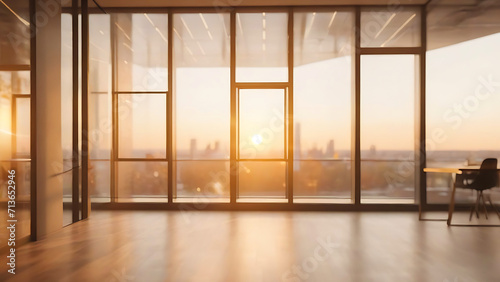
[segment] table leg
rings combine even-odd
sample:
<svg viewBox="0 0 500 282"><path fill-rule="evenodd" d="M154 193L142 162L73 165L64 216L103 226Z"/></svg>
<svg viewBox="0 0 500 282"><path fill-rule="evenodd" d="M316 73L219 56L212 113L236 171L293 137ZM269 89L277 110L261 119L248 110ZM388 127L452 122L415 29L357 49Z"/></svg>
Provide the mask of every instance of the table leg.
<svg viewBox="0 0 500 282"><path fill-rule="evenodd" d="M455 198L455 192L456 188L455 181L456 176L453 172L452 177L452 191L451 198L449 206L449 210L447 224L449 227L451 224L451 222L454 210Z"/></svg>

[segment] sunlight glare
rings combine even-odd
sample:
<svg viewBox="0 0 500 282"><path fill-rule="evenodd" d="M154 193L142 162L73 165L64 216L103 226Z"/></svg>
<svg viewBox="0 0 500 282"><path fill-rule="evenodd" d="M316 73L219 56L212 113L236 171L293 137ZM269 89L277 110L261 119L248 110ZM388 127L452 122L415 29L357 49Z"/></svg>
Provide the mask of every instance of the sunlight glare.
<svg viewBox="0 0 500 282"><path fill-rule="evenodd" d="M252 137L251 139L254 144L257 145L261 144L263 140L261 135L257 134L253 136Z"/></svg>

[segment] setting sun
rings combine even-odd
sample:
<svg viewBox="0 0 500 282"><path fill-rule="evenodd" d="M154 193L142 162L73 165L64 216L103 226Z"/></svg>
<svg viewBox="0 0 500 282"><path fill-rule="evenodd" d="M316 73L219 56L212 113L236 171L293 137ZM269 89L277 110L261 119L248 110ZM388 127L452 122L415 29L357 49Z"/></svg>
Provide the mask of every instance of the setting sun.
<svg viewBox="0 0 500 282"><path fill-rule="evenodd" d="M253 135L251 139L254 145L259 145L261 144L263 140L261 135L257 134L255 135Z"/></svg>

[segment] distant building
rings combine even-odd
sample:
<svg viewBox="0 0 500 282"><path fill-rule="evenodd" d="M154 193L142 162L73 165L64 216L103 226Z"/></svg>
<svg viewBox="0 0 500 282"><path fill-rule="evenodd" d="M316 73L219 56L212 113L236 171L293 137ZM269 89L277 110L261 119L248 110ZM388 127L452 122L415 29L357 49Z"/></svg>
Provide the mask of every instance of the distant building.
<svg viewBox="0 0 500 282"><path fill-rule="evenodd" d="M194 159L193 158L195 157L197 149L196 146L197 148L197 140L195 139L191 139L190 144L190 158Z"/></svg>
<svg viewBox="0 0 500 282"><path fill-rule="evenodd" d="M330 140L327 145L327 147L325 153L325 154L327 158L331 158L334 157L335 152L334 151L334 140Z"/></svg>
<svg viewBox="0 0 500 282"><path fill-rule="evenodd" d="M376 147L375 145L371 145L370 148L370 156L376 156L377 150L376 152Z"/></svg>

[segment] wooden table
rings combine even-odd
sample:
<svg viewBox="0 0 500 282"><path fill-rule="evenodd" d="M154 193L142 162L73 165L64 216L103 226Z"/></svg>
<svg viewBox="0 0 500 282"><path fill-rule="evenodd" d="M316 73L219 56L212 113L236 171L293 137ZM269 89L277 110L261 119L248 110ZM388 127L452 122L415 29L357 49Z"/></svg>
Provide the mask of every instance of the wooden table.
<svg viewBox="0 0 500 282"><path fill-rule="evenodd" d="M467 166L469 167L459 168L424 168L423 171L427 173L450 173L452 176L452 192L450 200L449 208L448 212L447 225L451 225L451 222L454 210L455 202L455 197L456 187L455 183L456 177L457 174L461 174L465 172L470 172L479 171L480 167L478 166ZM419 219L421 219L422 207L421 209L421 204L420 202L419 215ZM497 169L497 172L500 172L500 169Z"/></svg>

